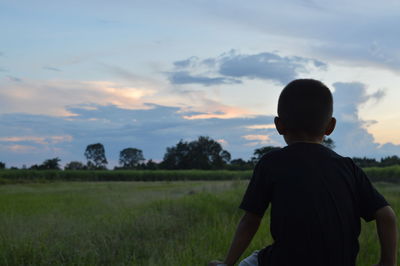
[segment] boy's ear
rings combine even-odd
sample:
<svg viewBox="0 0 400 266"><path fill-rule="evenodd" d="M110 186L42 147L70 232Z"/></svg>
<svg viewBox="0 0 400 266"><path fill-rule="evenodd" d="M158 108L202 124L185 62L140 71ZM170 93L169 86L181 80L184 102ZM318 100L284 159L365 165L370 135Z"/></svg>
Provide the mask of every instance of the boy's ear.
<svg viewBox="0 0 400 266"><path fill-rule="evenodd" d="M275 126L277 130L280 135L284 135L286 130L285 129L283 123L282 125L282 121L279 117L275 117L274 120Z"/></svg>
<svg viewBox="0 0 400 266"><path fill-rule="evenodd" d="M334 130L336 125L336 119L333 117L332 117L328 124L328 125L325 131L325 135L329 136Z"/></svg>

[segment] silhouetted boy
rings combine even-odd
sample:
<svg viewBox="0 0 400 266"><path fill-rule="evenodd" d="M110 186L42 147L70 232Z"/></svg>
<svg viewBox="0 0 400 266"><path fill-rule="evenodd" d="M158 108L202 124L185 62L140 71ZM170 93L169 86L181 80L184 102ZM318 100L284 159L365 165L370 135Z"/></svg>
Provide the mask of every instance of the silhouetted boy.
<svg viewBox="0 0 400 266"><path fill-rule="evenodd" d="M238 265L293 266L297 265L318 266L354 266L359 249L358 237L360 233L360 217L367 221L376 220L381 249L381 259L379 265L396 266L397 240L396 218L392 209L384 198L373 186L363 171L349 158L343 157L321 144L324 136L331 134L335 127L336 120L332 117L333 101L331 92L322 82L309 79L294 80L286 86L281 93L278 103L278 115L275 119L276 130L284 137L287 147L271 152L263 156L256 166L251 180L240 206L246 212L241 219L226 258L224 262L213 261L208 265L234 265L247 247L258 229L261 220L267 208L271 202L271 221L270 230L274 241L272 245L254 253Z"/></svg>

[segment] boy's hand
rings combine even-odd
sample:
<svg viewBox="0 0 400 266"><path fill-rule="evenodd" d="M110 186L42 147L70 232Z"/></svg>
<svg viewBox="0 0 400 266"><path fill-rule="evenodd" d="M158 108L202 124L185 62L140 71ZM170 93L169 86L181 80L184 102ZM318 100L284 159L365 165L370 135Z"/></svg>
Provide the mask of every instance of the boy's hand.
<svg viewBox="0 0 400 266"><path fill-rule="evenodd" d="M381 251L381 256L380 263L377 264L377 266L397 266L397 237L398 233L397 231L396 214L390 206L385 206L376 211L375 215L378 235L379 236Z"/></svg>

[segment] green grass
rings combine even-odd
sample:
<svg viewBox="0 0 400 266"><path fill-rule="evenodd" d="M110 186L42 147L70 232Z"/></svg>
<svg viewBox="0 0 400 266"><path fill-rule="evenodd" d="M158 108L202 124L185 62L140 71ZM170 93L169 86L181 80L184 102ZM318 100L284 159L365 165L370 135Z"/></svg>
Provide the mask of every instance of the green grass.
<svg viewBox="0 0 400 266"><path fill-rule="evenodd" d="M175 182L59 182L40 184L0 185L0 265L205 265L210 259L223 258L242 212L237 208L245 188L246 181L203 181ZM363 224L363 230L360 238L361 248L358 265L371 265L378 260L378 243L375 231L374 223ZM268 232L269 214L268 212L260 229L251 245L243 256L272 242ZM379 184L378 189L389 199L397 214L400 210L400 186L389 184Z"/></svg>

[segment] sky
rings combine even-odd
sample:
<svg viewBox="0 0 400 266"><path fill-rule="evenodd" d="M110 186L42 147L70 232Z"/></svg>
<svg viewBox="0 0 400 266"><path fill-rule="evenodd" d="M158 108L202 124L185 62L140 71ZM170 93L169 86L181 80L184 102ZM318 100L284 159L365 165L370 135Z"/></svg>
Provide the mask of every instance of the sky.
<svg viewBox="0 0 400 266"><path fill-rule="evenodd" d="M202 135L209 136L220 143L235 158L249 159L255 149L264 146L285 146L273 125L280 90L291 80L299 78L314 78L322 81L331 89L334 99L334 116L338 119L337 128L331 136L336 145L335 151L345 156L371 157L376 158L400 154L400 91L398 87L400 83L400 2L393 0L371 1L333 1L291 0L285 1L189 0L105 1L101 0L59 1L8 1L0 0L0 160L10 166L38 164L49 158L59 157L63 165L71 161L85 161L84 152L87 145L100 142L105 146L109 166L118 165L119 151L130 146L143 150L145 159L162 160L167 147L173 146L180 140L191 141Z"/></svg>

